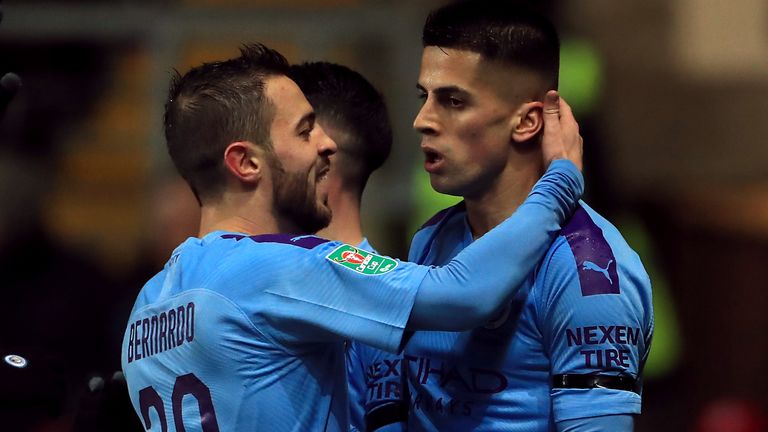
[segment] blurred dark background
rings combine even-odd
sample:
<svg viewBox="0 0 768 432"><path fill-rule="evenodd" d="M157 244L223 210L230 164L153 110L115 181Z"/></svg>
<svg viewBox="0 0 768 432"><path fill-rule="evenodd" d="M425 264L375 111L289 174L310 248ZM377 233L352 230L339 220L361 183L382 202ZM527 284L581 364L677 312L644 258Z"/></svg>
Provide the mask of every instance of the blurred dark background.
<svg viewBox="0 0 768 432"><path fill-rule="evenodd" d="M418 107L415 88L421 52L420 31L427 12L442 1L307 0L5 1L0 26L0 75L14 71L24 83L6 110L0 129L0 277L4 296L0 306L0 412L11 430L58 431L83 430L134 430L135 418L99 414L127 403L119 371L119 348L125 319L141 284L161 267L171 250L188 235L195 235L198 215L194 200L172 170L162 139L162 109L171 70L233 56L242 42L261 41L281 51L292 61L329 60L361 70L385 95L395 130L395 147L389 162L373 177L364 199L365 228L372 243L383 252L404 258L413 229L433 213L454 200L433 193L421 169L421 157L411 123ZM563 39L561 91L573 105L585 139L588 202L616 223L645 261L654 283L656 336L646 375L642 416L637 421L637 431L766 431L768 377L761 370L768 362L768 279L762 274L768 262L768 123L763 118L768 111L768 1L640 0L550 0L541 2L551 12ZM12 367L14 353L29 361L25 368Z"/></svg>

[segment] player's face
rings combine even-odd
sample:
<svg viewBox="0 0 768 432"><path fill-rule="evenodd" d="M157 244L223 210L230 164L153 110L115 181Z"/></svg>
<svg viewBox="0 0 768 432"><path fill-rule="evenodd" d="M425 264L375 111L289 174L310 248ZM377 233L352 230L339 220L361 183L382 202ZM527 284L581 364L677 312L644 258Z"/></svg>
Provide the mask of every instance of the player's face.
<svg viewBox="0 0 768 432"><path fill-rule="evenodd" d="M427 46L423 51L420 74L417 85L423 104L414 122L414 128L422 135L421 148L425 156L424 168L429 174L432 187L438 192L471 198L483 193L504 169L510 156L511 136L515 111L521 100L510 83L514 75L506 66L483 60L480 54L469 51Z"/></svg>
<svg viewBox="0 0 768 432"><path fill-rule="evenodd" d="M313 233L329 224L331 217L331 212L327 203L328 192L326 180L330 164L329 156L336 152L336 145L315 122L315 115L310 105L297 85L286 76L272 77L266 81L266 94L275 105L275 113L270 132L273 145L275 158L272 162L274 203L277 215L281 220L289 222L304 233Z"/></svg>

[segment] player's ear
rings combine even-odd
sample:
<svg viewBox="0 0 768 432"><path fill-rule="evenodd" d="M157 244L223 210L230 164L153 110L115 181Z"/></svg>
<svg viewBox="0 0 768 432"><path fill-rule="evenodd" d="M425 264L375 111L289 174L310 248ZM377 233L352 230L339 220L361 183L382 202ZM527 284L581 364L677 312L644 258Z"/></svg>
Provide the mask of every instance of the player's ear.
<svg viewBox="0 0 768 432"><path fill-rule="evenodd" d="M511 139L515 142L525 142L535 137L538 132L543 129L543 102L537 101L531 101L520 105L512 120Z"/></svg>
<svg viewBox="0 0 768 432"><path fill-rule="evenodd" d="M224 163L227 170L240 181L255 185L261 180L266 164L265 155L259 150L257 146L248 141L238 141L228 145L224 152Z"/></svg>

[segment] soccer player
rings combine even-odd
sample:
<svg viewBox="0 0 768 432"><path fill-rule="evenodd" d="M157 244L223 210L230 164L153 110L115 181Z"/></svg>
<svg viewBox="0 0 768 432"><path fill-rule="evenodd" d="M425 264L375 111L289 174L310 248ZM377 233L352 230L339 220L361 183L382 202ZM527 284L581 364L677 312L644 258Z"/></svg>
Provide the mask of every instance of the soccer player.
<svg viewBox="0 0 768 432"><path fill-rule="evenodd" d="M326 62L316 62L292 66L290 77L297 83L315 111L318 123L337 145L337 153L331 156L331 166L328 176L328 203L333 215L328 226L317 233L323 237L357 245L364 250L376 252L363 233L360 213L362 194L371 173L383 164L391 151L392 133L386 106L380 93L360 74L344 66ZM398 356L355 341L349 341L346 346L346 362L349 375L350 431L366 431L365 410L373 411L376 404L389 410L399 409L403 421L407 412L402 405L399 390L402 383L396 378L388 380L387 390L377 398L368 398L370 392L363 374L359 373L361 358L371 359L375 356L380 357L379 362L399 363Z"/></svg>
<svg viewBox="0 0 768 432"><path fill-rule="evenodd" d="M315 114L296 84L287 77L290 68L282 55L258 43L242 48L240 57L197 67L173 80L165 112L166 140L171 158L201 204L200 234L177 247L164 268L141 289L125 330L121 359L132 403L147 430L267 430L271 431L346 430L348 426L343 341L352 338L395 353L403 344L406 330L467 330L489 319L495 309L517 292L515 288L540 258L581 196L581 140L572 117L552 115L543 157L548 168L523 205L506 221L443 267L418 266L310 235L329 223L326 174L336 145L315 122ZM466 298L461 286L494 267L508 268ZM509 245L509 239L524 238L519 244ZM503 247L507 252L503 258L496 252Z"/></svg>
<svg viewBox="0 0 768 432"><path fill-rule="evenodd" d="M641 369L648 352L653 326L650 281L640 261L614 226L582 202L538 266L525 280L516 295L485 324L465 333L416 332L405 346L402 371L391 367L376 378L384 381L393 373L406 374L410 407L408 430L447 431L632 431L633 415L641 413ZM432 187L438 192L463 197L464 201L437 214L415 234L408 260L427 265L443 265L471 246L517 209L545 168L541 161L540 133L547 130L540 101L558 81L559 43L555 29L546 19L509 2L489 1L464 1L439 8L428 16L423 31L423 50L418 88L424 103L413 124L422 137L421 146ZM472 296L504 267L496 267L466 284L466 296ZM526 241L522 238L509 240L511 245ZM367 370L376 362L364 360Z"/></svg>

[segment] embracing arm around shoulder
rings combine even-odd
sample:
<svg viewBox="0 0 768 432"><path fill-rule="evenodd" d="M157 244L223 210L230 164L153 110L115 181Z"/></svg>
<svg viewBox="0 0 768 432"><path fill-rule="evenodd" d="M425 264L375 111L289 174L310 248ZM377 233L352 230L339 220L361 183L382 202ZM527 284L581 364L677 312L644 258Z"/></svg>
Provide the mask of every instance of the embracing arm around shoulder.
<svg viewBox="0 0 768 432"><path fill-rule="evenodd" d="M556 160L534 187L526 200L510 217L466 248L445 266L431 268L419 287L408 324L410 330L462 331L471 329L487 321L500 305L516 293L521 284L542 258L564 223L571 215L583 192L583 177L574 164L566 160ZM473 287L472 295L467 295L466 286L472 283Z"/></svg>

